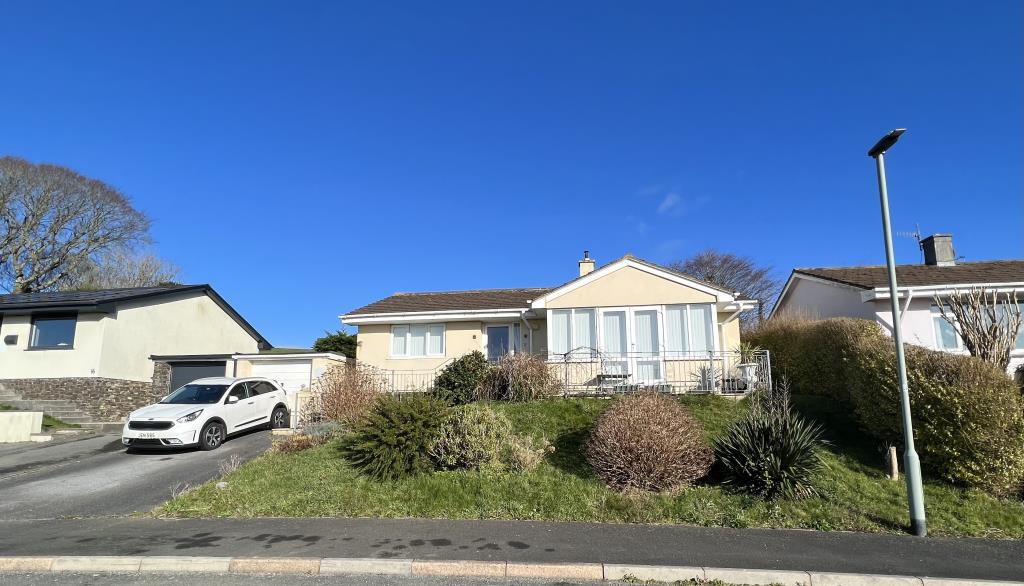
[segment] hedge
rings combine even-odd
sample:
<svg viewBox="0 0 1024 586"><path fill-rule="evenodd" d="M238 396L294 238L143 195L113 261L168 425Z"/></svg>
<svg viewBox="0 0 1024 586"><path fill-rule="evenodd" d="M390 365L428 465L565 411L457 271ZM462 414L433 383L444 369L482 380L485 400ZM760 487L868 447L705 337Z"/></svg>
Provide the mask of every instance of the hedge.
<svg viewBox="0 0 1024 586"><path fill-rule="evenodd" d="M935 351L908 344L905 348L915 440L923 468L953 484L981 488L996 494L1006 494L1018 489L1024 476L1024 402L1015 384L1002 370L976 358ZM747 340L771 351L774 376L786 375L795 393L822 395L851 404L861 428L878 440L900 444L902 435L894 346L891 340L875 322L843 318L811 322L790 320L770 321L747 336Z"/></svg>

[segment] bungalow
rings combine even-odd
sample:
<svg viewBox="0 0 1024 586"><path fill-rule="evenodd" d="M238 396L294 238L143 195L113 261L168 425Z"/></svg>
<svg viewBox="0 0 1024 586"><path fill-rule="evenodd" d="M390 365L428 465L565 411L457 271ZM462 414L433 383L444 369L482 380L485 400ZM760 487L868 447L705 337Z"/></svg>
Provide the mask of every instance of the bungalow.
<svg viewBox="0 0 1024 586"><path fill-rule="evenodd" d="M340 316L344 324L358 327L356 361L386 371L393 387L401 391L430 386L437 371L459 356L478 350L493 362L508 354L526 352L545 357L569 388L668 386L674 391L744 389L750 381L738 382L739 355L732 351L740 344L739 314L757 307L757 301L662 266L628 255L599 268L585 251L577 277L557 287L502 289L395 294Z"/></svg>
<svg viewBox="0 0 1024 586"><path fill-rule="evenodd" d="M249 355L271 347L267 340L207 284L88 291L0 295L0 391L6 401L47 406L58 404L75 415L101 422L118 421L131 411L165 396L169 389L199 377L232 375L235 354Z"/></svg>
<svg viewBox="0 0 1024 586"><path fill-rule="evenodd" d="M896 266L901 325L905 341L932 349L966 354L962 339L941 315L936 299L941 300L952 292L981 287L1002 292L1014 292L1024 303L1024 260L1002 260L967 262L957 262L950 234L936 234L921 240L924 264ZM772 312L772 316L793 313L814 318L849 317L873 320L891 333L892 320L887 268L883 266L861 266L857 267L799 268L793 270ZM1024 329L1021 330L1011 355L1010 372L1024 362Z"/></svg>

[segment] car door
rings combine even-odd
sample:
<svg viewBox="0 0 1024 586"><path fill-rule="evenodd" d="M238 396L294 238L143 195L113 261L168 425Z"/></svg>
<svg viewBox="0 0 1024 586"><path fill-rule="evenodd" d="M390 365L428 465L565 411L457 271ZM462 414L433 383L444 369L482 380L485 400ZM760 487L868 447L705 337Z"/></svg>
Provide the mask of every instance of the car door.
<svg viewBox="0 0 1024 586"><path fill-rule="evenodd" d="M251 424L253 419L257 418L255 400L252 396L250 388L250 383L246 381L242 381L235 384L229 391L225 400L233 396L238 398L238 401L232 404L225 404L225 411L224 418L229 432L231 432Z"/></svg>
<svg viewBox="0 0 1024 586"><path fill-rule="evenodd" d="M263 422L268 421L273 409L277 402L274 392L276 389L272 384L266 381L250 381L250 391L256 393L256 402L257 416L264 416Z"/></svg>

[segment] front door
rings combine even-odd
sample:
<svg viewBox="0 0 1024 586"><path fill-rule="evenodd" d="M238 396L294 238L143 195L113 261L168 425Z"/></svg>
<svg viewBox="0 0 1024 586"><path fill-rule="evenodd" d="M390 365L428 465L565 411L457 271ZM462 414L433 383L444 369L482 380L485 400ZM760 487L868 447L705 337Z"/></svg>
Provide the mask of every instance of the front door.
<svg viewBox="0 0 1024 586"><path fill-rule="evenodd" d="M486 341L487 359L492 362L496 362L510 352L512 338L510 325L499 325L497 326L487 326L486 331Z"/></svg>

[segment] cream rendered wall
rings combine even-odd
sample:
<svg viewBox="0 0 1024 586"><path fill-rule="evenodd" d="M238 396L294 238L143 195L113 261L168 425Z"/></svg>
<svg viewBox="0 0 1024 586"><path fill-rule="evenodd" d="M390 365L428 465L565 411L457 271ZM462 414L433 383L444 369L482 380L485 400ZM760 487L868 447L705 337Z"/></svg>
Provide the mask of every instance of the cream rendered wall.
<svg viewBox="0 0 1024 586"><path fill-rule="evenodd" d="M606 307L698 303L710 303L716 301L713 295L688 287L632 267L626 266L615 271L546 303L549 309L585 307Z"/></svg>
<svg viewBox="0 0 1024 586"><path fill-rule="evenodd" d="M92 313L83 313L78 315L73 346L69 349L48 349L28 350L32 329L30 315L3 316L0 326L0 378L41 378L101 376L100 354L105 325L104 314ZM7 345L3 341L8 335L17 335L16 345Z"/></svg>
<svg viewBox="0 0 1024 586"><path fill-rule="evenodd" d="M474 350L483 350L482 339L482 323L478 321L445 322L445 354L441 357L413 358L390 358L391 338L391 324L372 324L359 326L357 337L357 361L384 369L405 371L414 370L418 371L434 369L450 359L459 357Z"/></svg>
<svg viewBox="0 0 1024 586"><path fill-rule="evenodd" d="M740 332L740 326L738 318L726 324L720 322L729 317L729 313L718 313L719 327L720 337L718 350L723 351L734 351L741 341Z"/></svg>
<svg viewBox="0 0 1024 586"><path fill-rule="evenodd" d="M98 376L132 380L151 380L154 366L148 357L152 355L210 354L254 353L258 351L258 343L205 293L192 292L176 298L171 297L155 302L151 299L118 305L117 312L103 319L105 324Z"/></svg>

